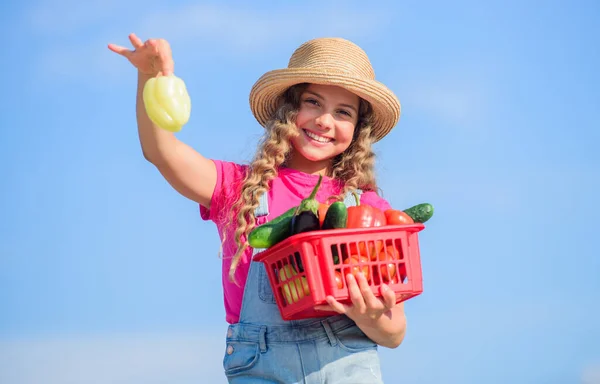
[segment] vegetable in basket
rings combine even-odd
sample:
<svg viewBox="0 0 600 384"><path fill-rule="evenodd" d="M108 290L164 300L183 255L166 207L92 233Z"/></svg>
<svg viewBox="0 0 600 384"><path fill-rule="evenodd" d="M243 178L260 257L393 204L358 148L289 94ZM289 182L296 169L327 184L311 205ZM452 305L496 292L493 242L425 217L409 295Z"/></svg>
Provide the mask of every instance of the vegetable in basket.
<svg viewBox="0 0 600 384"><path fill-rule="evenodd" d="M297 234L310 231L319 230L320 226L318 215L319 206L320 204L315 197L322 181L322 175L320 175L317 183L309 196L303 200L297 208L291 220L291 235Z"/></svg>
<svg viewBox="0 0 600 384"><path fill-rule="evenodd" d="M347 228L363 228L383 226L386 225L386 218L384 212L377 208L366 204L360 204L360 199L356 193L353 193L356 201L356 206L348 207Z"/></svg>
<svg viewBox="0 0 600 384"><path fill-rule="evenodd" d="M310 294L310 291L307 280L305 276L297 277L298 274L292 265L288 264L279 270L279 280L283 283L282 287L285 299L288 305L294 303Z"/></svg>
<svg viewBox="0 0 600 384"><path fill-rule="evenodd" d="M249 245L254 248L268 248L282 241L291 235L291 224L292 218L297 208L298 207L294 207L272 220L253 229L248 236Z"/></svg>
<svg viewBox="0 0 600 384"><path fill-rule="evenodd" d="M319 206L317 215L319 219L319 223L322 228L324 222L327 211L329 209L330 205L326 203L320 203Z"/></svg>
<svg viewBox="0 0 600 384"><path fill-rule="evenodd" d="M403 211L413 219L415 223L424 223L430 219L433 215L434 209L432 205L428 203L421 203L423 204L418 204Z"/></svg>
<svg viewBox="0 0 600 384"><path fill-rule="evenodd" d="M331 204L327 210L324 220L322 224L321 229L325 230L328 229L335 229L346 228L348 216L348 210L344 202L339 201Z"/></svg>
<svg viewBox="0 0 600 384"><path fill-rule="evenodd" d="M386 219L386 225L394 225L409 224L413 224L414 220L406 213L404 211L392 209L388 209L384 211Z"/></svg>
<svg viewBox="0 0 600 384"><path fill-rule="evenodd" d="M365 204L361 204L359 196L355 193L353 193L356 201L356 206L348 207L348 211L347 228L366 228L384 226L386 225L386 218L383 211L375 207ZM350 244L349 250L351 254L360 255L376 255L383 247L383 243L380 241L369 241L368 243L362 242L358 242L358 250L355 243Z"/></svg>

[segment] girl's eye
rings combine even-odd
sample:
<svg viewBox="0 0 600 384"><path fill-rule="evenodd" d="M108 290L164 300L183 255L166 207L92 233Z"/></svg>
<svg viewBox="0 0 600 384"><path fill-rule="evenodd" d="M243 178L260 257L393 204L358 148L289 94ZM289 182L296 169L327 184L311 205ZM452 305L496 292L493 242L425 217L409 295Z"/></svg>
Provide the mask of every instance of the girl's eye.
<svg viewBox="0 0 600 384"><path fill-rule="evenodd" d="M339 113L346 115L348 117L352 117L351 113L345 110L339 110Z"/></svg>
<svg viewBox="0 0 600 384"><path fill-rule="evenodd" d="M305 102L313 105L319 105L317 101L313 99L305 99Z"/></svg>

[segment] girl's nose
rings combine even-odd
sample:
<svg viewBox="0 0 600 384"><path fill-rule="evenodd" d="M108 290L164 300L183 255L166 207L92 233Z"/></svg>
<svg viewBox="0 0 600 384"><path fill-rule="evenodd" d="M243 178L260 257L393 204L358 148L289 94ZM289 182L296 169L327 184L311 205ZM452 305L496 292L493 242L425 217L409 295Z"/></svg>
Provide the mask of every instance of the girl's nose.
<svg viewBox="0 0 600 384"><path fill-rule="evenodd" d="M318 116L315 121L318 127L325 131L329 130L333 128L334 119L330 113L323 113Z"/></svg>

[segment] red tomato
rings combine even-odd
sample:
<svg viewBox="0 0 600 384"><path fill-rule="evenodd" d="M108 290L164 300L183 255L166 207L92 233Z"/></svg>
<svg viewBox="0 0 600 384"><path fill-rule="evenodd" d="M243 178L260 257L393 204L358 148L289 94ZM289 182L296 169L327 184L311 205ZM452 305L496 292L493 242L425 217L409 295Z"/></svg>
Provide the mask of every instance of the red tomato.
<svg viewBox="0 0 600 384"><path fill-rule="evenodd" d="M414 224L414 220L410 216L404 212L400 210L389 209L384 212L386 219L386 224L389 225L412 224Z"/></svg>
<svg viewBox="0 0 600 384"><path fill-rule="evenodd" d="M347 273L352 273L356 277L359 272L362 272L366 278L370 283L370 269L368 264L360 265L359 267L358 263L369 263L369 258L365 256L359 255L352 255L344 260L344 264L347 264L352 266L349 270L344 268L344 278Z"/></svg>
<svg viewBox="0 0 600 384"><path fill-rule="evenodd" d="M383 250L384 246L384 242L380 240L376 241L358 242L358 251L355 244L351 243L350 246L350 252L354 254L360 254L358 255L369 257L373 261L377 260L377 255Z"/></svg>
<svg viewBox="0 0 600 384"><path fill-rule="evenodd" d="M403 259L401 250L394 246L389 245L386 249L386 253L390 255L396 260L401 261L398 263L398 271L397 269L398 274L394 280L394 282L398 282L398 277L402 283L406 279L407 275L407 271L406 266Z"/></svg>
<svg viewBox="0 0 600 384"><path fill-rule="evenodd" d="M399 254L394 246L388 246L385 252L381 253L379 259L381 261L390 261L386 264L380 265L381 275L383 280L387 283L394 280L396 273L396 263L399 258Z"/></svg>
<svg viewBox="0 0 600 384"><path fill-rule="evenodd" d="M344 284L343 283L343 279L340 271L336 270L335 273L335 280L338 289L342 289Z"/></svg>

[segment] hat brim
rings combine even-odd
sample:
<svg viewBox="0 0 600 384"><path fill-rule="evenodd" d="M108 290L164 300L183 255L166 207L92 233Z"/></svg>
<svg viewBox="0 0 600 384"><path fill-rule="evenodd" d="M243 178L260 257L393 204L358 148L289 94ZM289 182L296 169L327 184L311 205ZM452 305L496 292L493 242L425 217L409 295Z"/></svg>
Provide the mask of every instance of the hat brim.
<svg viewBox="0 0 600 384"><path fill-rule="evenodd" d="M299 68L288 68L270 71L264 74L254 85L250 93L250 104L251 110L258 122L264 127L276 109L281 95L291 86L302 83L311 83L323 85L332 85L344 88L370 103L373 110L372 136L375 143L388 134L398 122L401 114L401 105L395 94L384 85L376 80L360 79L343 72L334 72L330 71Z"/></svg>

